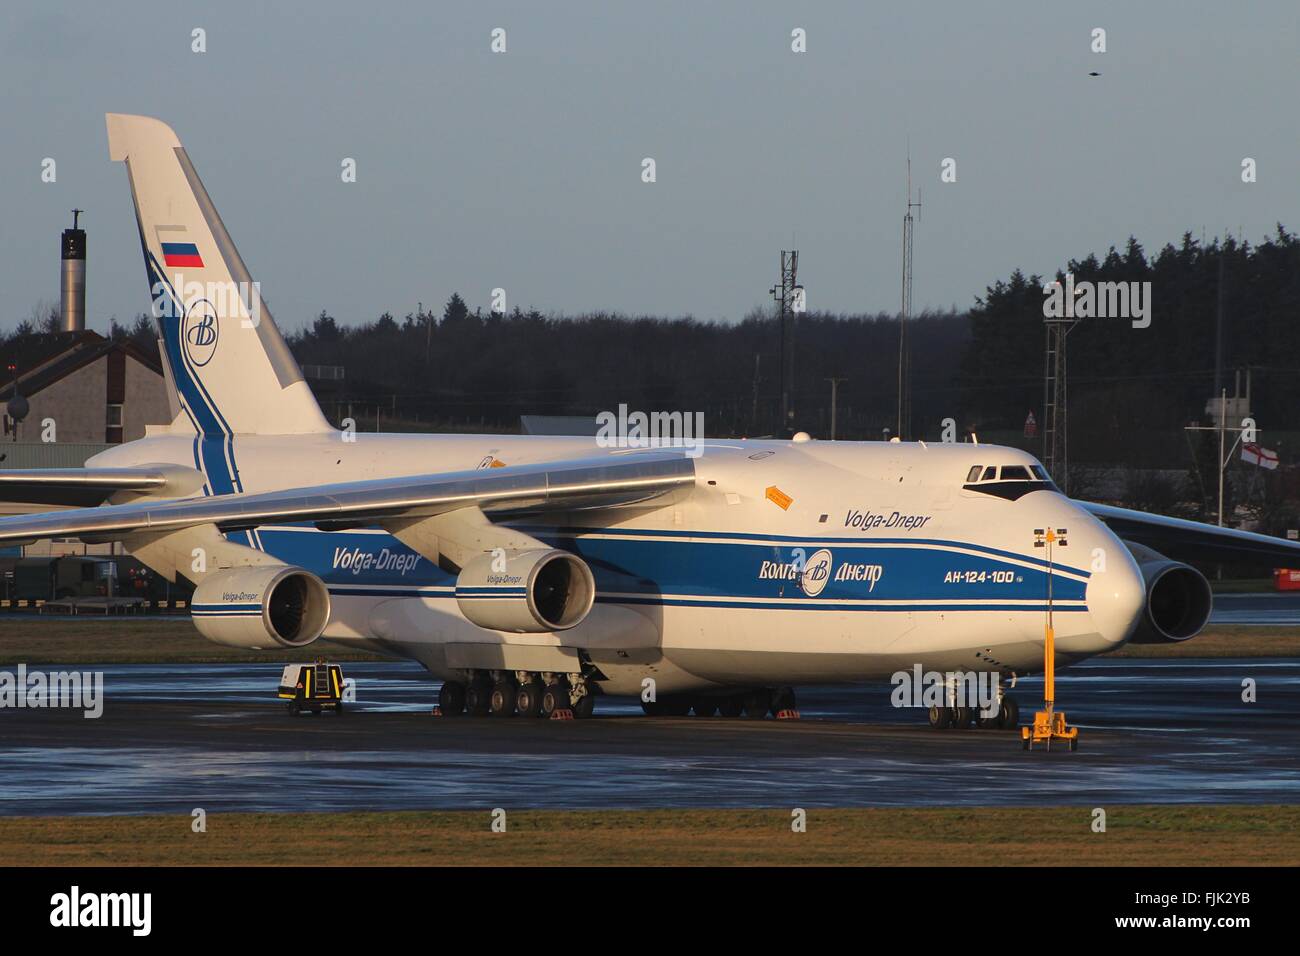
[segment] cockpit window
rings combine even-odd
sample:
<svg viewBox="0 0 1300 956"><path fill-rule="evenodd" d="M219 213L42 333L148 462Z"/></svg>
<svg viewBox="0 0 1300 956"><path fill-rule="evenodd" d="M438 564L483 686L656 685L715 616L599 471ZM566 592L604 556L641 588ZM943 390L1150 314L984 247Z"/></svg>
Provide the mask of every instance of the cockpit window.
<svg viewBox="0 0 1300 956"><path fill-rule="evenodd" d="M966 485L995 481L1040 482L1052 485L1051 477L1041 464L1034 464L1030 466L1020 465L989 466L975 465L970 467L966 477Z"/></svg>

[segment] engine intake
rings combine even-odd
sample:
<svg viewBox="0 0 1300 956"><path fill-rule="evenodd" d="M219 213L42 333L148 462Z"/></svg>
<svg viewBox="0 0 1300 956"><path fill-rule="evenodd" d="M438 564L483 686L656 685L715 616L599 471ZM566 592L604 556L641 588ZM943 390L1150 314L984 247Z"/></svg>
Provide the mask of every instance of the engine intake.
<svg viewBox="0 0 1300 956"><path fill-rule="evenodd" d="M217 644L250 649L297 648L307 646L319 637L329 620L331 607L328 590L317 576L298 567L274 565L237 568L214 572L203 579L195 590L191 607L193 622L202 635Z"/></svg>
<svg viewBox="0 0 1300 956"><path fill-rule="evenodd" d="M1212 608L1212 591L1205 577L1192 566L1172 560L1145 546L1125 541L1126 545L1138 563L1146 584L1147 599L1144 614L1129 643L1154 644L1180 642L1196 636L1207 624Z"/></svg>
<svg viewBox="0 0 1300 956"><path fill-rule="evenodd" d="M575 555L554 548L523 551L500 550L479 555L463 568L457 580L456 597L460 610L469 621L486 629L522 633L537 633L564 630L579 624L591 610L595 594L594 578L587 564Z"/></svg>

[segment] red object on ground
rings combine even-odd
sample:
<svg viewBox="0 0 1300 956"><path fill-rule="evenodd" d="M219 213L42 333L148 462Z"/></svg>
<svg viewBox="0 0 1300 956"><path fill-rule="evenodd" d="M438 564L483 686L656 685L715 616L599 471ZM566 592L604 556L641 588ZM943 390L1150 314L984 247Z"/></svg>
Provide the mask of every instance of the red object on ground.
<svg viewBox="0 0 1300 956"><path fill-rule="evenodd" d="M1293 591L1300 590L1300 570L1282 568L1278 568L1274 570L1275 589L1279 591Z"/></svg>

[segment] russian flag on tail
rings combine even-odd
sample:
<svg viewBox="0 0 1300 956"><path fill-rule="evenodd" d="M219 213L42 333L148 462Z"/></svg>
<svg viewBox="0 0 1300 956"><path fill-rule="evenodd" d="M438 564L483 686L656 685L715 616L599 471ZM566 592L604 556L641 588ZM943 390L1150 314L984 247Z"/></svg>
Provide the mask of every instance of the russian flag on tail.
<svg viewBox="0 0 1300 956"><path fill-rule="evenodd" d="M195 244L188 242L162 242L162 249L165 266L170 267L182 267L203 268L203 262Z"/></svg>

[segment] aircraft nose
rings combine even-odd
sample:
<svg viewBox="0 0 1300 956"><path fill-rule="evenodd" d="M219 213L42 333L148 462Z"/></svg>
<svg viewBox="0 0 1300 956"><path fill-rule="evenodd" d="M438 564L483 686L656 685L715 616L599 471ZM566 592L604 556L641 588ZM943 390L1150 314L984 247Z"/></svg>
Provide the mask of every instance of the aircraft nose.
<svg viewBox="0 0 1300 956"><path fill-rule="evenodd" d="M1136 627L1145 608L1146 598L1145 582L1137 565L1127 548L1116 539L1105 551L1107 556L1103 569L1092 573L1086 588L1085 598L1089 613L1098 633L1111 647L1118 647L1128 639Z"/></svg>

